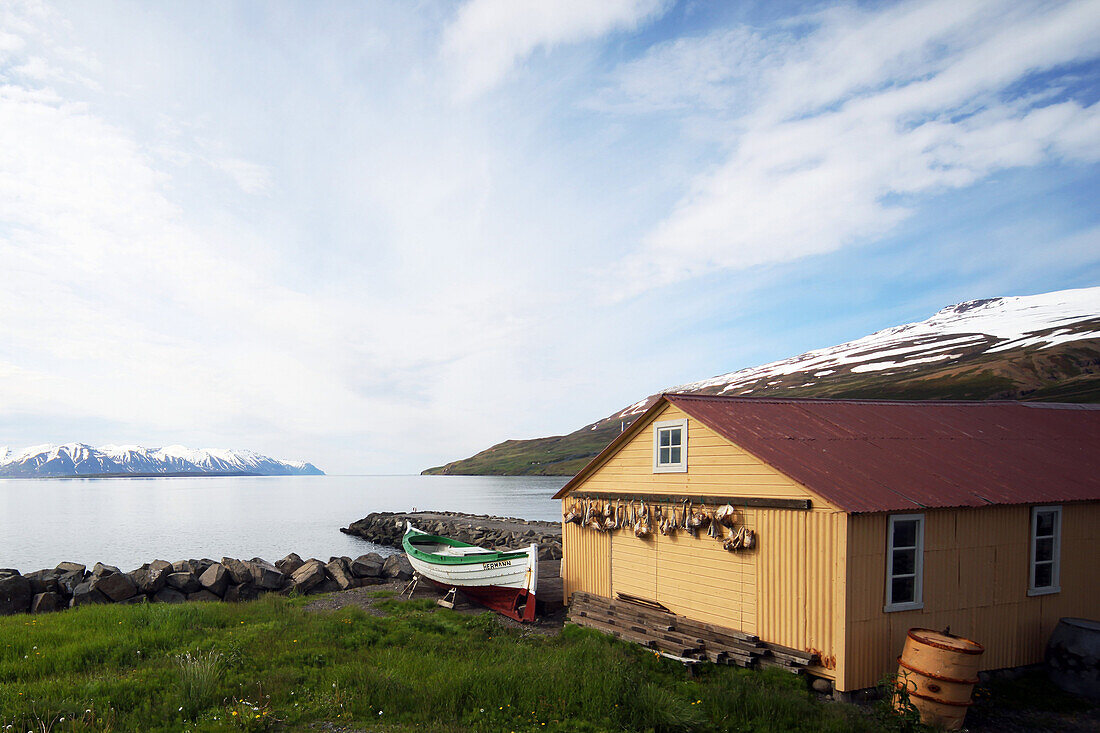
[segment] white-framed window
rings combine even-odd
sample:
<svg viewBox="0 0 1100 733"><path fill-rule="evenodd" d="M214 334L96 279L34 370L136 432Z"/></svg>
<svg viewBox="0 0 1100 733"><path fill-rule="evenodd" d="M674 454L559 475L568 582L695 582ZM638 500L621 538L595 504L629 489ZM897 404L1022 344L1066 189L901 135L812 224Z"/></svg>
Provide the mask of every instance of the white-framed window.
<svg viewBox="0 0 1100 733"><path fill-rule="evenodd" d="M667 472L687 472L687 447L688 425L687 419L654 422L654 442L653 469L654 473Z"/></svg>
<svg viewBox="0 0 1100 733"><path fill-rule="evenodd" d="M1028 595L1039 595L1060 592L1060 550L1062 506L1035 506L1031 512L1031 527L1030 570Z"/></svg>
<svg viewBox="0 0 1100 733"><path fill-rule="evenodd" d="M891 515L888 521L887 538L886 591L885 612L921 609L923 605L922 594L923 586L924 514L907 514L905 515Z"/></svg>

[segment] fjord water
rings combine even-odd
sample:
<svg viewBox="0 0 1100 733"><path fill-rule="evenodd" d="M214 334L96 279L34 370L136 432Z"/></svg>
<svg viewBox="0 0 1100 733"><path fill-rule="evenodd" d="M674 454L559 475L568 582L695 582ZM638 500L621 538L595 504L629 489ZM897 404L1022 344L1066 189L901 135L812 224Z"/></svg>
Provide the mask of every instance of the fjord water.
<svg viewBox="0 0 1100 733"><path fill-rule="evenodd" d="M446 510L556 521L560 519L560 504L549 499L568 479L561 477L415 476L329 476L67 479L0 479L0 566L28 572L70 560L91 565L99 561L129 570L157 558L169 560L229 556L247 559L256 556L274 561L293 551L304 557L356 556L369 551L392 552L338 530L374 511Z"/></svg>

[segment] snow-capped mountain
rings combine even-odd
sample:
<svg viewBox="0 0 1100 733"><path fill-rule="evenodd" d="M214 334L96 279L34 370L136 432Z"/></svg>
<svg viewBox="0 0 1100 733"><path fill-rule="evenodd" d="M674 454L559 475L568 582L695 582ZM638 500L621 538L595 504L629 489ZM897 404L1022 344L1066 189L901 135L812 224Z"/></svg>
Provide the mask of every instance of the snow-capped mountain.
<svg viewBox="0 0 1100 733"><path fill-rule="evenodd" d="M700 381L670 387L662 392L698 392L710 394L749 395L812 388L822 383L858 382L860 374L887 377L928 370L932 366L947 366L984 355L993 355L1018 349L1041 351L1072 342L1100 338L1100 286L1035 295L974 300L945 307L926 320L888 328L840 345L814 350L780 361L735 371ZM621 420L642 413L656 398L655 394L618 412L610 419Z"/></svg>
<svg viewBox="0 0 1100 733"><path fill-rule="evenodd" d="M248 450L192 449L177 445L152 449L134 445L94 447L77 442L61 445L35 445L16 453L5 446L0 446L0 477L54 477L108 475L168 475L183 474L206 475L323 475L322 471L304 461L281 461Z"/></svg>
<svg viewBox="0 0 1100 733"><path fill-rule="evenodd" d="M760 397L821 397L874 399L1035 399L1066 402L1100 402L1100 286L1028 296L974 300L945 307L926 320L888 328L840 345L818 349L782 360L668 388L661 391ZM425 471L431 473L532 473L567 475L574 473L658 398L656 393L568 435L500 443L469 458Z"/></svg>

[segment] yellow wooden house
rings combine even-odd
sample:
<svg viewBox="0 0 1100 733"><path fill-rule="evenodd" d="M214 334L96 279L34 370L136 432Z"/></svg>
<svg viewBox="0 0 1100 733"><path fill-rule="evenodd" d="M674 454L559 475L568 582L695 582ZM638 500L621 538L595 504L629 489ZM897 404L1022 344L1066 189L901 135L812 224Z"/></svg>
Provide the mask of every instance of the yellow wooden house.
<svg viewBox="0 0 1100 733"><path fill-rule="evenodd" d="M562 572L566 604L574 592L584 591L612 599L625 595L659 603L675 614L756 635L763 641L814 653L820 661L808 671L830 679L840 692L871 687L896 670L906 631L914 626L949 630L984 644L983 670L1042 662L1045 641L1061 616L1100 617L1100 410L1097 406L1002 402L917 402L740 398L667 393L656 402L556 494L565 513L580 503L645 499L651 507L681 511L685 498L712 511L727 503L737 510L738 521L755 531L756 544L751 550L728 551L716 539L679 532L640 539L629 531L597 531L572 523L564 523Z"/></svg>

